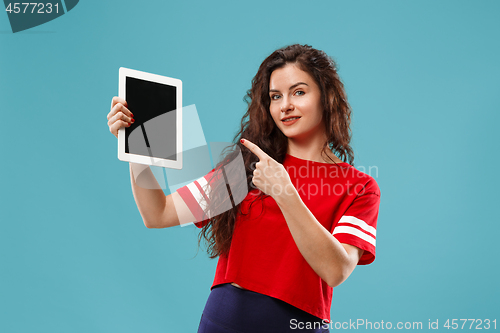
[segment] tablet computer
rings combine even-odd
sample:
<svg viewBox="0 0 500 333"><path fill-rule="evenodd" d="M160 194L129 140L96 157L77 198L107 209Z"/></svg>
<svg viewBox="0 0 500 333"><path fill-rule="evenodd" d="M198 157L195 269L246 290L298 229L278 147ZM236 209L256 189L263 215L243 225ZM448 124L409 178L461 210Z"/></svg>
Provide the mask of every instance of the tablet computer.
<svg viewBox="0 0 500 333"><path fill-rule="evenodd" d="M119 96L127 102L128 108L134 115L135 122L130 127L118 129L118 158L124 161L177 169L182 169L182 84L181 80L121 67L119 71Z"/></svg>

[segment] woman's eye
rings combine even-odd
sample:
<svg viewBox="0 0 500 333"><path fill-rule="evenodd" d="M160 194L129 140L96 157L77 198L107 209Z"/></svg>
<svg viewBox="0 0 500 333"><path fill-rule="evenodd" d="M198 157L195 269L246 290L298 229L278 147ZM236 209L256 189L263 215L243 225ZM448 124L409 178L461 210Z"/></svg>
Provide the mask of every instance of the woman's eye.
<svg viewBox="0 0 500 333"><path fill-rule="evenodd" d="M272 95L271 98L272 100L276 100L280 98L280 95L279 95L275 94L277 95Z"/></svg>
<svg viewBox="0 0 500 333"><path fill-rule="evenodd" d="M296 92L295 94L300 96L305 94L305 92L303 91L299 91L301 90L297 91Z"/></svg>

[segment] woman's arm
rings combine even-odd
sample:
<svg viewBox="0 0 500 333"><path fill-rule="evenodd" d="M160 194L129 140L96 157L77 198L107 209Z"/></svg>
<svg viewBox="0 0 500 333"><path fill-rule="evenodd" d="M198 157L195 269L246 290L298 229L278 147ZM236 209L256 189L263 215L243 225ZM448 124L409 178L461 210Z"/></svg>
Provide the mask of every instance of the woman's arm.
<svg viewBox="0 0 500 333"><path fill-rule="evenodd" d="M187 206L177 192L169 195L165 196L149 167L149 166L132 163L130 163L130 171L132 190L136 203L144 223L147 228L166 228L190 222L195 222L196 220ZM140 185L136 184L138 180Z"/></svg>
<svg viewBox="0 0 500 333"><path fill-rule="evenodd" d="M285 193L281 196L276 196L275 199L283 214L293 238L300 252L311 267L329 286L336 287L346 280L348 276L352 273L364 251L352 245L341 243L326 229L321 225L303 202L295 188L287 194Z"/></svg>

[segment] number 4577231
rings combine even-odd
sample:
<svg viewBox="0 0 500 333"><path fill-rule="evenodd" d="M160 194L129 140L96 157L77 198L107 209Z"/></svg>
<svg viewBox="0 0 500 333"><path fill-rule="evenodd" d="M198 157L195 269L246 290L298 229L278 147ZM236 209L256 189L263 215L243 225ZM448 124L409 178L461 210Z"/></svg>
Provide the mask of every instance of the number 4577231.
<svg viewBox="0 0 500 333"><path fill-rule="evenodd" d="M6 10L10 15L11 13L18 14L49 14L53 12L58 13L59 5L58 3L54 4L50 3L9 3L7 7L6 6Z"/></svg>

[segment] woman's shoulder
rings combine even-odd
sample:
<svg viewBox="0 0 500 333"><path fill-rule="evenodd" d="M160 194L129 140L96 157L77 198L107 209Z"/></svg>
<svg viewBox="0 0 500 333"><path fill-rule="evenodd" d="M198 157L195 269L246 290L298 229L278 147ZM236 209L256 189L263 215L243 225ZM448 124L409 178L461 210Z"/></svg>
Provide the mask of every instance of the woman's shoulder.
<svg viewBox="0 0 500 333"><path fill-rule="evenodd" d="M380 196L380 189L376 179L378 176L378 168L368 168L368 170L362 166L356 167L349 165L353 172L354 178L358 184L363 184L364 194L375 194Z"/></svg>

